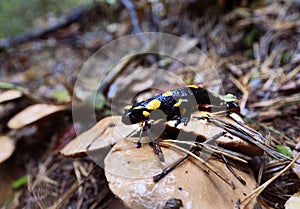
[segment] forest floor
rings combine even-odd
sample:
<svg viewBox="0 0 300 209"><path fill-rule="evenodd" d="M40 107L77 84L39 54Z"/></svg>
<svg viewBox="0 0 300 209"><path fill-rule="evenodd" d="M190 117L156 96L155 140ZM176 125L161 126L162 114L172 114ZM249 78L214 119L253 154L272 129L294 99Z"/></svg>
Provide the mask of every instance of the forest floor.
<svg viewBox="0 0 300 209"><path fill-rule="evenodd" d="M14 131L6 124L16 113L33 104L42 103L71 106L72 97L76 80L84 65L93 53L110 42L127 35L143 31L162 32L185 38L202 51L219 73L224 91L236 95L240 100L241 113L246 116L247 124L267 137L273 144L289 146L293 151L300 139L300 2L295 0L275 1L243 1L242 5L221 1L210 3L206 1L139 1L134 8L130 7L132 2L126 0L113 4L100 3L78 8L64 18L59 17L41 18L36 29L17 37L0 41L0 87L4 90L4 82L20 86L28 91L27 97L0 105L1 135L9 135L14 140L15 150L11 157L0 165L0 204L5 208L35 208L54 207L53 204L59 197L64 196L64 201L55 204L62 204L66 208L124 208L109 190L102 168L94 166L94 162L87 157L71 159L63 157L58 151L76 135L73 126L72 115L69 111L44 119L39 125L30 125ZM178 64L162 64L152 55L143 60L135 58L125 67L136 68L142 63L147 66L161 68L175 72L179 68ZM264 198L275 208L282 208L292 189L284 188L270 198ZM106 91L102 92L107 104L110 93L120 86L117 77L106 86ZM97 119L107 115L106 106L100 103ZM14 187L10 186L23 176L27 177L25 183ZM74 186L75 181L90 176L81 186ZM85 130L93 124L79 125L81 130ZM265 193L265 197L275 192L271 189ZM187 52L191 49L182 47L182 54ZM129 42L127 48L134 48L135 44ZM150 42L144 41L143 46L151 46ZM116 45L114 51L122 50ZM187 75L186 80L195 81ZM138 84L141 88L145 84Z"/></svg>

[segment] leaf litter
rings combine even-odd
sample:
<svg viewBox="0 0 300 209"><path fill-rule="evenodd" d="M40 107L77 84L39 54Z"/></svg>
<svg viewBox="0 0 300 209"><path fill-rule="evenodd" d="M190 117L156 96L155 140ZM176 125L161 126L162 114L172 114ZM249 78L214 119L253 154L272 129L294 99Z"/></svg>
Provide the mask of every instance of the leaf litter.
<svg viewBox="0 0 300 209"><path fill-rule="evenodd" d="M300 136L299 121L299 111L300 107L298 98L299 62L299 4L295 1L286 1L259 1L259 5L234 5L240 8L232 9L232 5L219 1L218 5L207 5L201 2L181 2L177 4L170 2L152 2L148 4L141 3L135 6L140 13L138 24L144 29L150 26L164 32L187 37L191 37L218 69L224 80L225 89L241 97L243 113L248 117L247 124L267 137L266 144L285 145L289 146L295 151L296 139ZM54 91L58 83L71 94L72 87L84 61L98 48L112 39L130 33L131 28L130 15L133 11L118 7L112 9L119 12L120 16L114 18L123 29L114 34L105 30L105 25L115 24L107 20L104 15L93 11L74 26L64 29L63 35L49 34L42 39L34 40L20 44L8 50L1 60L0 82L15 83L28 89L34 97L39 99L39 103L49 103L56 102ZM32 181L28 182L30 190L23 189L17 207L31 206L36 207L71 205L77 204L76 207L89 208L99 205L103 208L110 205L111 201L116 202L112 195L106 196L108 189L103 189L104 193L91 192L100 196L91 195L89 188L93 191L99 191L99 185L106 185L104 176L94 179L98 174L90 174L92 183L85 183L91 180L81 180L92 172L93 163L85 159L83 165L81 159L75 159L74 163L62 158L58 155L48 157L50 152L46 152L31 162L30 169L25 170L29 175ZM278 179L267 187L262 196L269 204L276 208L283 208L286 201L299 187L299 180L291 170L287 169ZM187 73L178 63L170 64L168 60L158 63L152 58L147 56L142 59L136 58L130 61L131 67L138 67L142 63L146 63L150 66L159 67L163 66L180 74L188 81L197 83L191 74ZM257 164L262 174L259 183L267 182L288 164L272 159L261 158ZM62 129L51 129L47 144L55 144L57 132ZM32 139L26 134L30 126L17 132L18 138ZM70 122L68 114L64 112L64 119L60 124L62 128ZM113 78L107 88L119 88ZM54 196L48 197L43 188L48 188L53 192ZM105 12L106 5L99 4L96 8ZM47 199L50 205L43 205L43 196ZM11 130L3 129L5 134L14 134ZM13 100L9 100L10 105L17 107ZM49 118L47 124L56 123ZM129 65L124 65L124 71L128 70ZM116 74L115 78L122 77L122 74ZM64 173L69 173L68 178L64 178ZM95 21L99 16L102 21ZM57 182L62 182L59 189ZM99 27L95 22L99 23L103 27ZM222 12L214 7L220 7ZM151 25L148 21L152 18ZM104 117L100 113L99 118ZM15 152L18 153L18 145ZM89 200L84 199L85 195ZM123 208L119 203L118 207Z"/></svg>

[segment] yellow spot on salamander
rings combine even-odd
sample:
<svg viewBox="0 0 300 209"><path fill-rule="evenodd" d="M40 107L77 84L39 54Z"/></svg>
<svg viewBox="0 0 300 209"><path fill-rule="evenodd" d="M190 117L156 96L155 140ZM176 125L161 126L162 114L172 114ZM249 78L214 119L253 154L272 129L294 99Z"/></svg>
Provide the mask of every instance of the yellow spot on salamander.
<svg viewBox="0 0 300 209"><path fill-rule="evenodd" d="M187 85L187 87L192 88L196 88L196 89L200 87L196 85Z"/></svg>
<svg viewBox="0 0 300 209"><path fill-rule="evenodd" d="M162 96L172 96L173 92L171 91L167 91L163 93Z"/></svg>
<svg viewBox="0 0 300 209"><path fill-rule="evenodd" d="M143 111L143 115L146 117L149 117L150 113L147 111Z"/></svg>
<svg viewBox="0 0 300 209"><path fill-rule="evenodd" d="M181 105L182 101L182 99L179 99L177 103L174 104L174 107L179 107Z"/></svg>
<svg viewBox="0 0 300 209"><path fill-rule="evenodd" d="M157 99L153 99L153 100L149 102L146 106L147 109L151 110L155 110L159 108L161 104L161 102Z"/></svg>

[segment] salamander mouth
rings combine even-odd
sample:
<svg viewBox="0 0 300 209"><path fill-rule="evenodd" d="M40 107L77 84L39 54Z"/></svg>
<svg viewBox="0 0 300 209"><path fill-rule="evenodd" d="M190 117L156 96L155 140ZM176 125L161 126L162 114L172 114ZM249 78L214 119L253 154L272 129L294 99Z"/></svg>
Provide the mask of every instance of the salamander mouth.
<svg viewBox="0 0 300 209"><path fill-rule="evenodd" d="M124 123L125 125L129 125L133 124L131 120L130 119L129 113L123 115L121 120L123 124Z"/></svg>

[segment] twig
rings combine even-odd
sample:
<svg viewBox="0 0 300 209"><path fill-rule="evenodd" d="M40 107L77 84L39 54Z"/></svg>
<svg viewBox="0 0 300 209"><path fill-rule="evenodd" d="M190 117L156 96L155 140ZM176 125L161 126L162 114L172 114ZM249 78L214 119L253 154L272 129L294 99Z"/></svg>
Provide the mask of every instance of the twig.
<svg viewBox="0 0 300 209"><path fill-rule="evenodd" d="M254 103L249 106L253 107L265 107L276 106L278 109L278 107L292 103L295 103L300 102L300 93L292 95L291 96L279 97L265 101Z"/></svg>
<svg viewBox="0 0 300 209"><path fill-rule="evenodd" d="M288 81L289 81L294 77L300 72L300 66L299 66L295 68L285 76L282 78L280 85L281 86Z"/></svg>
<svg viewBox="0 0 300 209"><path fill-rule="evenodd" d="M266 152L271 156L277 159L283 159L291 161L292 159L274 150L260 141L255 139L252 135L246 132L247 131L249 131L250 129L243 126L246 130L244 130L230 123L224 122L226 121L219 120L213 117L210 116L206 118L208 122L216 126L221 128L234 135L249 143L253 144L260 148ZM260 138L262 137L261 134L258 134L252 130L251 131L251 133L256 135ZM262 140L265 141L267 140Z"/></svg>
<svg viewBox="0 0 300 209"><path fill-rule="evenodd" d="M234 189L235 189L235 186L233 182L228 179L227 179L224 177L222 175L218 170L204 160L199 157L193 153L183 148L171 143L167 142L160 142L160 144L173 147L183 152L188 154L200 162L204 165L219 177L225 182L229 185Z"/></svg>
<svg viewBox="0 0 300 209"><path fill-rule="evenodd" d="M10 48L18 44L33 40L41 37L54 32L60 29L68 26L77 21L83 17L88 13L89 13L91 9L89 5L87 6L80 6L74 9L69 16L60 18L56 23L56 24L49 25L44 27L40 27L32 28L30 30L23 33L17 35L17 36L0 40L0 50L3 49Z"/></svg>
<svg viewBox="0 0 300 209"><path fill-rule="evenodd" d="M231 173L243 184L245 185L246 184L244 180L240 178L230 166L224 156L226 156L238 161L245 163L248 163L245 160L224 151L221 151L214 148L210 148L214 146L211 146L210 144L194 142L185 141L169 140L164 140L164 142L178 143L185 144L192 146L192 147L188 153L183 157L164 169L163 170L162 172L157 175L156 174L153 178L154 182L158 182L159 181L165 176L169 173L190 156L190 153L194 153L197 149L198 148L202 149L211 153L218 157L219 157L225 162L226 166Z"/></svg>
<svg viewBox="0 0 300 209"><path fill-rule="evenodd" d="M142 33L141 35L142 31L140 27L136 12L134 7L135 7L133 3L129 0L121 0L121 3L126 7L129 12L130 17L134 33L136 33L141 41L145 44L149 41L147 39Z"/></svg>
<svg viewBox="0 0 300 209"><path fill-rule="evenodd" d="M242 179L242 177L237 174L229 164L227 160L224 155L220 155L221 158L225 164L226 168L231 172L238 181L244 185L246 185L246 181Z"/></svg>
<svg viewBox="0 0 300 209"><path fill-rule="evenodd" d="M247 161L239 157L235 156L234 157L233 151L221 149L219 150L218 148L220 147L214 147L211 145L206 143L192 142L186 141L170 140L166 139L168 140L162 140L165 142L177 143L182 144L187 144L191 146L197 146L207 150L208 151L212 153L214 153L218 154L223 155L237 161L244 163L248 163ZM237 154L239 154L238 152Z"/></svg>
<svg viewBox="0 0 300 209"><path fill-rule="evenodd" d="M243 208L247 206L252 199L256 197L268 186L281 175L286 171L296 162L300 155L300 153L298 153L295 158L291 161L289 165L288 165L282 170L277 174L263 184L257 188L251 193L243 200L242 199L241 204L245 203L244 204L242 207Z"/></svg>
<svg viewBox="0 0 300 209"><path fill-rule="evenodd" d="M240 103L240 108L243 113L244 108L245 109L247 101L249 96L249 91L242 85L243 84L239 82L241 81L239 81L231 75L229 75L229 78L235 85L243 94L243 97L241 102Z"/></svg>
<svg viewBox="0 0 300 209"><path fill-rule="evenodd" d="M79 181L78 180L75 182L74 183L68 191L62 195L63 196L59 198L49 209L56 209L61 208L62 205L68 200L69 200L69 198L82 184L86 182L94 170L97 166L96 164L89 173L88 176L86 176L83 180Z"/></svg>

